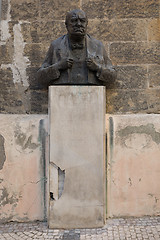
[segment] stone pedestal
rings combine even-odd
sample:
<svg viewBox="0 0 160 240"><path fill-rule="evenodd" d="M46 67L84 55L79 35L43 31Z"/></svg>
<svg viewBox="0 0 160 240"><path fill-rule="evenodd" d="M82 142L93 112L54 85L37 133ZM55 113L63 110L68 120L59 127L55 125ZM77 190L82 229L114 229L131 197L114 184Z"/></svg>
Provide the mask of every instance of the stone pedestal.
<svg viewBox="0 0 160 240"><path fill-rule="evenodd" d="M49 101L50 105L49 109L50 123L50 179L49 222L49 228L85 228L100 227L104 225L105 221L105 87L99 86L51 86L49 90Z"/></svg>

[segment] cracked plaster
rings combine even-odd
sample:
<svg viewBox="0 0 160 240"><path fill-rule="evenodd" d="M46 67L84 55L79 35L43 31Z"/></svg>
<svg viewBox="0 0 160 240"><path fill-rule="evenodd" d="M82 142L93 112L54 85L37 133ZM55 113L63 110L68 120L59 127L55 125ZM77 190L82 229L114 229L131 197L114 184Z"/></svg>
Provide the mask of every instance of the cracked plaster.
<svg viewBox="0 0 160 240"><path fill-rule="evenodd" d="M108 183L107 188L107 211L108 217L132 216L159 215L160 209L160 193L159 195L160 183L159 179L160 173L160 144L160 126L159 115L136 114L138 115L107 115L107 137L108 141L107 162L107 179ZM112 121L109 119L112 118Z"/></svg>
<svg viewBox="0 0 160 240"><path fill-rule="evenodd" d="M1 126L0 129L0 133L3 137L5 141L5 151L6 159L0 172L0 177L1 181L0 188L0 222L14 221L18 221L22 222L27 221L44 220L44 183L46 179L44 175L43 163L41 161L41 148L43 148L42 144L39 140L39 131L40 121L41 121L47 118L41 115L39 116L35 116L14 115L10 116L6 115L0 115ZM24 141L17 141L18 134L24 133ZM28 136L31 141L26 145L28 141Z"/></svg>

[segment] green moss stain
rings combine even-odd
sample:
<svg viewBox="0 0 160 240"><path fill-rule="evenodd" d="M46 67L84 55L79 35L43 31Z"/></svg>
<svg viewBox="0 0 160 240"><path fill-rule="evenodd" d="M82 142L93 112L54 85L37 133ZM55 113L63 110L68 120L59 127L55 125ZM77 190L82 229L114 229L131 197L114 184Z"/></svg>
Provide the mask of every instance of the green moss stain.
<svg viewBox="0 0 160 240"><path fill-rule="evenodd" d="M7 204L12 204L10 205L15 204L18 202L18 198L13 194L11 197L10 195L5 187L1 188L3 189L0 189L1 190L0 201L0 206L5 206Z"/></svg>
<svg viewBox="0 0 160 240"><path fill-rule="evenodd" d="M1 134L0 136L0 170L2 170L5 162L6 160L5 150L4 143L5 141L3 136Z"/></svg>
<svg viewBox="0 0 160 240"><path fill-rule="evenodd" d="M114 139L114 127L113 118L111 117L109 117L109 137L108 141L109 139L110 157L111 162L112 160L113 155ZM107 198L108 200L107 193L108 182L107 179L107 169L106 170L106 216L107 214L107 210L108 212L107 205ZM106 167L107 167L107 163L108 159L107 152L108 151L107 148L108 147L107 140L107 135L106 138Z"/></svg>
<svg viewBox="0 0 160 240"><path fill-rule="evenodd" d="M42 181L41 182L41 188L43 195L43 199L42 203L44 211L44 220L47 220L47 209L46 202L47 204L46 194L46 190L47 192L46 187L47 187L46 185L47 181L46 170L46 141L47 133L44 126L44 121L42 118L39 123L39 139L41 154L41 176L42 176L44 180Z"/></svg>
<svg viewBox="0 0 160 240"><path fill-rule="evenodd" d="M112 160L113 151L114 137L114 129L113 118L111 117L109 117L109 134L110 132L109 136L110 140L109 138L110 146L110 150L111 158Z"/></svg>
<svg viewBox="0 0 160 240"><path fill-rule="evenodd" d="M17 145L21 146L21 149L24 150L28 149L33 150L34 150L39 147L39 144L38 143L34 143L32 140L33 136L31 135L27 136L27 134L25 134L25 133L21 131L20 127L17 127L17 128L15 132L15 141Z"/></svg>
<svg viewBox="0 0 160 240"><path fill-rule="evenodd" d="M128 135L135 134L135 133L138 134L145 134L149 135L156 144L160 144L160 132L157 132L155 129L154 125L149 123L150 124L145 125L135 126L128 126L125 128L118 131L118 133L119 137L124 138L128 137Z"/></svg>
<svg viewBox="0 0 160 240"><path fill-rule="evenodd" d="M25 143L23 147L23 149L27 149L28 148L33 150L37 148L39 145L40 144L33 143L32 140L32 135L28 137L26 142Z"/></svg>

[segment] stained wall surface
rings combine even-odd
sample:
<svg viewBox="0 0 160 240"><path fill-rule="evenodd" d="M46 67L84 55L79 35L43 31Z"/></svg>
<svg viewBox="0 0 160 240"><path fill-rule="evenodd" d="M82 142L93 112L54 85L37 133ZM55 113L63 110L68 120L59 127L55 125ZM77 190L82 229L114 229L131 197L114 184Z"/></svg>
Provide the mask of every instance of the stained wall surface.
<svg viewBox="0 0 160 240"><path fill-rule="evenodd" d="M41 115L32 115L31 117L26 115L15 115L1 114L0 117L0 184L0 222L17 221L23 222L39 220L46 220L46 206L47 201L45 197L47 180L45 172L46 163L45 162L45 149L47 149L46 145L48 124L47 120L47 116Z"/></svg>
<svg viewBox="0 0 160 240"><path fill-rule="evenodd" d="M160 153L160 123L158 114L140 114L136 115L106 115L107 151L107 190L106 199L107 217L133 216L156 215L160 215L160 163L159 159ZM48 120L47 116L41 115L30 115L32 116L0 114L0 121L1 122L0 133L0 222L17 221L24 222L38 220L46 220L48 216L49 185L48 178ZM53 191L55 200L59 201L64 194L64 183L66 179L62 178L61 172L56 169L54 164L52 170L52 175L50 179L51 190ZM66 169L61 166L61 170ZM58 200L58 195L61 196ZM58 161L57 165L60 165Z"/></svg>
<svg viewBox="0 0 160 240"><path fill-rule="evenodd" d="M108 141L107 152L108 157L107 166L107 213L108 217L129 216L160 215L160 119L158 114L144 115L145 114L139 115L107 115L107 136Z"/></svg>
<svg viewBox="0 0 160 240"><path fill-rule="evenodd" d="M120 0L63 0L59 1L55 0L2 0L1 13L0 60L0 87L1 91L0 98L0 113L47 113L48 91L42 88L36 79L36 72L42 63L51 41L66 33L64 19L67 11L76 8L82 8L88 15L89 20L88 31L92 36L100 40L104 43L107 52L118 72L118 76L115 82L108 84L107 95L107 113L160 113L160 57L160 22L159 18L160 6L159 0L128 0L124 1Z"/></svg>

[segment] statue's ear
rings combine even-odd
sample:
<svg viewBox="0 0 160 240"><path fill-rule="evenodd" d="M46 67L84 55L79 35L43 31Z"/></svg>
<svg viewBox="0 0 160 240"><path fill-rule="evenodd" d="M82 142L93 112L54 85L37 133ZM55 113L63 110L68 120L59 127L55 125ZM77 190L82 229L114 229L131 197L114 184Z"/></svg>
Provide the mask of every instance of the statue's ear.
<svg viewBox="0 0 160 240"><path fill-rule="evenodd" d="M86 25L88 25L88 16L86 19Z"/></svg>
<svg viewBox="0 0 160 240"><path fill-rule="evenodd" d="M65 21L65 25L67 30L68 30L68 26L67 21Z"/></svg>

